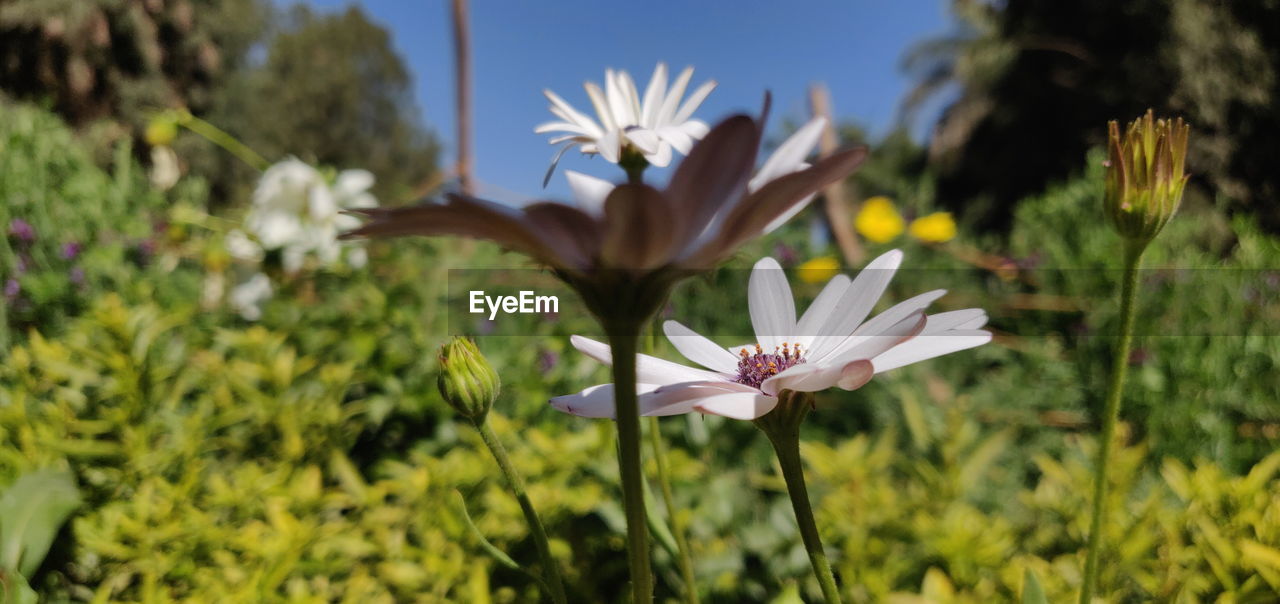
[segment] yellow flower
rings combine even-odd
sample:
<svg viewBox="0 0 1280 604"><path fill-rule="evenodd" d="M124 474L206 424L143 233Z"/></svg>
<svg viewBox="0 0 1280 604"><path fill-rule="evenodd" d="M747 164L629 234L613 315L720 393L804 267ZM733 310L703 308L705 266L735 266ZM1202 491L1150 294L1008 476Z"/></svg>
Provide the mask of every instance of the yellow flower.
<svg viewBox="0 0 1280 604"><path fill-rule="evenodd" d="M905 224L903 219L890 199L881 195L866 199L855 219L855 229L868 240L878 243L886 243L896 238L903 232Z"/></svg>
<svg viewBox="0 0 1280 604"><path fill-rule="evenodd" d="M940 243L953 239L956 235L956 224L949 212L936 212L919 218L912 221L909 228L909 232L913 237L928 243Z"/></svg>
<svg viewBox="0 0 1280 604"><path fill-rule="evenodd" d="M806 283L825 283L835 276L840 271L840 263L834 256L824 256L811 259L798 266L798 275L801 280Z"/></svg>

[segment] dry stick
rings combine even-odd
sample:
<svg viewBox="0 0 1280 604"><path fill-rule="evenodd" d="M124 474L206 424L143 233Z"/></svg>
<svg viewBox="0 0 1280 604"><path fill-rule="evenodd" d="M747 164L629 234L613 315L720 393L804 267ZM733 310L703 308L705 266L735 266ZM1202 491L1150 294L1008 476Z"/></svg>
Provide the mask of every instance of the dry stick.
<svg viewBox="0 0 1280 604"><path fill-rule="evenodd" d="M866 253L853 230L848 200L851 196L846 189L844 180L838 180L827 187L824 192L824 209L832 231L847 266L861 266L865 259ZM834 153L837 149L839 144L835 121L832 115L832 105L829 92L824 84L813 84L810 89L811 112L816 117L822 117L827 120L819 144L820 157L824 158Z"/></svg>
<svg viewBox="0 0 1280 604"><path fill-rule="evenodd" d="M467 195L474 195L471 169L472 165L471 134L471 90L469 24L467 0L452 0L452 13L455 62L455 80L457 123L457 155L455 172L458 178L461 192Z"/></svg>

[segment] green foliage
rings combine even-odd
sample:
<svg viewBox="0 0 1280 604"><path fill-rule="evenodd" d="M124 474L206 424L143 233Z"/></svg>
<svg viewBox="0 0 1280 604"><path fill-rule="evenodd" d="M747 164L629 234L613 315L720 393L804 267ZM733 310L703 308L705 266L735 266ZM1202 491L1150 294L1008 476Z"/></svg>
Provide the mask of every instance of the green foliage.
<svg viewBox="0 0 1280 604"><path fill-rule="evenodd" d="M157 218L168 224L149 262L102 263L102 288L85 290L78 310L33 319L5 350L0 370L0 485L40 468L66 467L85 501L29 581L49 601L513 602L537 599L537 581L492 556L475 532L526 570L538 559L521 513L474 430L439 398L433 352L451 329L444 305L450 289L467 289L481 272L448 273L458 266L524 266L491 246L408 240L371 244L369 268L277 276L276 294L253 325L203 295L228 274L221 239L229 221L201 213L203 190L189 186L168 209L116 174L137 169L126 160L110 174L76 162L58 182L37 176L85 156L61 129L29 127L0 141L41 155L48 169L6 154L5 199L43 198L59 182L84 181L63 198L131 199L128 212L105 203L95 232L149 234ZM1089 422L1108 342L1079 332L1104 332L1112 318L1114 237L1100 216L1094 183L1077 182L1027 203L1018 216L1009 254L1020 260L1041 255L1033 284L979 269L940 248L905 242L912 267L896 277L885 302L942 285L953 290L940 307L985 306L994 315L1001 343L885 374L860 391L822 393L805 427L803 453L820 529L850 602L991 602L1026 598L1035 575L1048 601L1069 600L1078 588L1094 442L1073 432ZM1235 330L1239 338L1142 338L1154 352L1133 373L1149 389L1130 393L1129 442L1117 455L1101 588L1114 601L1270 601L1280 597L1280 455L1266 433L1274 384L1253 369L1274 370L1275 348L1265 337L1270 308L1263 297L1232 296L1234 283L1170 280L1152 300L1148 331ZM627 572L612 425L553 412L546 399L606 380L607 371L567 346L568 334L598 332L588 317L563 313L555 320L524 316L508 335L477 338L506 387L489 416L547 526L572 601L614 601L624 597ZM677 508L689 529L697 580L706 601L798 601L819 596L765 439L748 423L691 415L662 420ZM1152 267L1174 262L1249 270L1276 266L1277 244L1244 221L1228 224L1203 209L1174 222L1151 251ZM719 334L748 333L744 271L720 271L679 290L671 308L683 322ZM654 552L659 597L671 599L682 582L669 552ZM1077 300L1069 312L1030 310L1008 304L1026 293ZM799 246L800 227L744 251L734 266L743 268L781 242ZM1262 437L1230 438L1251 422ZM468 505L474 532L456 503L459 491ZM37 112L9 114L53 123ZM661 343L654 354L679 359ZM38 150L63 143L65 154ZM1072 265L1100 270L1050 271ZM38 233L63 232L48 222ZM797 285L809 297L818 286Z"/></svg>
<svg viewBox="0 0 1280 604"><path fill-rule="evenodd" d="M67 315L77 313L94 294L122 287L138 275L137 265L147 263L154 248L153 226L147 216L162 205L164 198L150 189L132 160L127 142L118 147L113 171L97 169L87 151L60 120L46 112L26 106L1 103L4 119L0 119L0 228L5 232L0 241L0 278L15 280L19 290L6 297L0 315L0 343L6 342L8 329L57 324ZM28 238L12 232L17 223L29 224L32 230Z"/></svg>

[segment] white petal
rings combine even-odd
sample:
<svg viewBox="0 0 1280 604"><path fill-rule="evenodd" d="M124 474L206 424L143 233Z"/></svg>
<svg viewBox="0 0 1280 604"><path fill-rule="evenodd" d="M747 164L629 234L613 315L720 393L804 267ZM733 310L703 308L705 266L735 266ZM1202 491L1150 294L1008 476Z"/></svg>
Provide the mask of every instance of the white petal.
<svg viewBox="0 0 1280 604"><path fill-rule="evenodd" d="M630 141L642 152L646 154L651 154L656 152L662 143L661 139L655 131L637 127L628 129L625 133L626 138Z"/></svg>
<svg viewBox="0 0 1280 604"><path fill-rule="evenodd" d="M604 202L610 192L615 188L614 184L606 180L567 169L565 174L575 201L580 208L591 215L599 217L603 215L603 208Z"/></svg>
<svg viewBox="0 0 1280 604"><path fill-rule="evenodd" d="M641 125L650 128L657 126L656 120L662 103L665 99L665 95L667 83L667 69L665 63L659 62L656 66L644 96L641 115Z"/></svg>
<svg viewBox="0 0 1280 604"><path fill-rule="evenodd" d="M985 344L990 341L992 336L989 332L978 330L954 330L938 335L924 335L918 336L879 355L872 360L878 374L910 364Z"/></svg>
<svg viewBox="0 0 1280 604"><path fill-rule="evenodd" d="M710 127L704 122L700 120L690 119L677 126L688 136L696 140L702 139L709 133Z"/></svg>
<svg viewBox="0 0 1280 604"><path fill-rule="evenodd" d="M667 126L657 129L657 132L662 139L670 144L683 155L687 155L693 146L694 139L684 132L681 128Z"/></svg>
<svg viewBox="0 0 1280 604"><path fill-rule="evenodd" d="M763 164L749 183L749 190L753 192L765 184L781 176L800 170L805 165L805 161L819 141L826 123L824 117L815 117L785 140Z"/></svg>
<svg viewBox="0 0 1280 604"><path fill-rule="evenodd" d="M568 122L572 122L584 127L589 126L599 131L598 125L588 116L578 111L552 91L543 89L544 95L553 103L553 113L557 112Z"/></svg>
<svg viewBox="0 0 1280 604"><path fill-rule="evenodd" d="M709 414L743 420L751 420L761 417L774 409L778 403L777 398L762 394L740 393L732 393L705 398L695 406L695 410Z"/></svg>
<svg viewBox="0 0 1280 604"><path fill-rule="evenodd" d="M619 73L607 69L606 74L606 93L612 115L616 126L623 129L636 124L635 116L631 110L631 106L627 99L627 95L623 88Z"/></svg>
<svg viewBox="0 0 1280 604"><path fill-rule="evenodd" d="M677 124L691 118L694 112L698 107L714 89L718 83L714 80L710 80L699 86L681 106L672 119Z"/></svg>
<svg viewBox="0 0 1280 604"><path fill-rule="evenodd" d="M656 125L659 126L670 124L674 115L675 115L680 101L692 76L693 71L693 67L686 67L677 77L670 90L668 91L658 114Z"/></svg>
<svg viewBox="0 0 1280 604"><path fill-rule="evenodd" d="M831 318L851 283L851 279L847 275L839 274L831 279L810 305L798 322L795 332L798 342L806 348L818 335L827 335L819 331Z"/></svg>
<svg viewBox="0 0 1280 604"><path fill-rule="evenodd" d="M652 165L659 168L668 166L672 158L672 146L665 142L660 142L658 148L654 153L646 155L646 160Z"/></svg>
<svg viewBox="0 0 1280 604"><path fill-rule="evenodd" d="M717 345L710 340L676 321L666 321L663 325L664 332L667 338L682 355L689 360L708 368L731 376L737 373L738 357Z"/></svg>
<svg viewBox="0 0 1280 604"><path fill-rule="evenodd" d="M749 278L748 293L749 311L757 340L766 352L770 352L776 347L780 347L783 342L795 332L795 313L794 302L785 273L774 259L766 257L756 263Z"/></svg>
<svg viewBox="0 0 1280 604"><path fill-rule="evenodd" d="M605 93L601 91L598 85L592 82L586 82L584 87L601 122L603 129L606 133L618 130L619 126L612 113L610 103L606 98Z"/></svg>
<svg viewBox="0 0 1280 604"><path fill-rule="evenodd" d="M814 339L807 357L810 362L819 361L858 327L861 322L865 319L887 287L902 259L902 251L893 250L876 258L861 271L847 289L839 304L825 323L817 329L818 336Z"/></svg>
<svg viewBox="0 0 1280 604"><path fill-rule="evenodd" d="M615 129L609 129L600 140L598 144L598 150L600 154L605 160L615 164L619 161L620 155L620 132Z"/></svg>
<svg viewBox="0 0 1280 604"><path fill-rule="evenodd" d="M639 382L663 385L697 381L727 381L726 378L717 373L689 367L642 354L637 354L637 377ZM592 358L606 365L612 365L610 346L606 344L574 334L571 338L571 344L577 349Z"/></svg>
<svg viewBox="0 0 1280 604"><path fill-rule="evenodd" d="M565 121L553 121L542 123L535 127L534 131L537 135L549 132L567 132L584 135L589 134L589 130L577 124L570 123Z"/></svg>

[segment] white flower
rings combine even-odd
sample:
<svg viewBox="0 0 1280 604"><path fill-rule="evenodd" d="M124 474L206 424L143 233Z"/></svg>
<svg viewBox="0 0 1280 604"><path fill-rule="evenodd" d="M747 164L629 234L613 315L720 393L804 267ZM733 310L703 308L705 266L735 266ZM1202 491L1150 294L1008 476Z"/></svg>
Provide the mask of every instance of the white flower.
<svg viewBox="0 0 1280 604"><path fill-rule="evenodd" d="M806 160L820 139L826 120L817 116L788 137L770 156L748 181L747 193L755 193L766 184L781 177L810 167ZM567 169L565 172L574 200L583 210L593 214L601 213L605 200L616 186L609 181ZM780 226L806 207L817 193L806 196L788 210L777 217L765 227L764 232L768 233Z"/></svg>
<svg viewBox="0 0 1280 604"><path fill-rule="evenodd" d="M625 71L606 70L606 81L604 91L595 82L587 82L584 86L600 122L578 111L551 90L543 90L551 104L549 110L561 120L537 125L535 133L560 132L550 140L551 145L569 142L560 152L578 145L583 153L598 154L609 162L618 163L624 145L631 144L642 153L650 164L663 168L670 163L673 149L687 156L695 141L706 135L709 129L706 123L692 118L694 112L716 86L716 81L705 82L681 103L693 72L691 66L684 69L668 89L666 65L660 62L656 67L642 100L630 75Z"/></svg>
<svg viewBox="0 0 1280 604"><path fill-rule="evenodd" d="M246 320L255 321L262 317L261 304L272 297L272 287L269 279L264 273L256 273L250 278L232 289L229 296L229 303Z"/></svg>
<svg viewBox="0 0 1280 604"><path fill-rule="evenodd" d="M346 170L338 173L331 186L319 170L295 158L289 158L270 167L263 174L253 194L253 203L244 220L244 229L230 232L226 242L229 252L238 259L254 262L262 260L264 250L280 250L283 267L287 272L296 272L304 266L308 258L316 258L321 265L330 266L340 259L345 246L337 240L341 232L358 226L360 221L356 217L343 214L342 210L374 208L378 200L368 191L375 181L373 175L366 170ZM363 264L365 258L361 255L351 255L352 265Z"/></svg>
<svg viewBox="0 0 1280 604"><path fill-rule="evenodd" d="M769 413L776 405L781 391L814 392L836 387L852 391L867 383L877 373L987 343L992 335L981 329L988 317L982 309L967 309L926 316L923 309L946 293L944 289L927 292L896 305L864 322L887 286L903 257L896 249L875 259L853 281L841 274L832 279L797 322L792 294L784 273L773 258L764 258L754 266L749 282L748 302L756 343L725 349L677 322L668 320L663 326L668 339L683 356L707 369L688 367L646 355L636 355L641 415L658 416L698 412L740 419L754 419ZM585 417L614 417L612 384L595 385L577 394L553 398L550 404L562 411ZM609 345L575 335L571 341L578 350L605 364L612 363Z"/></svg>

